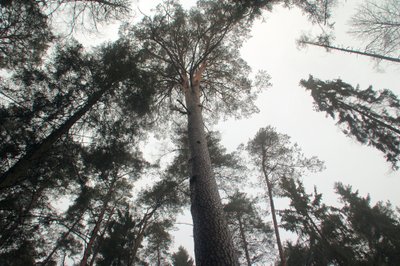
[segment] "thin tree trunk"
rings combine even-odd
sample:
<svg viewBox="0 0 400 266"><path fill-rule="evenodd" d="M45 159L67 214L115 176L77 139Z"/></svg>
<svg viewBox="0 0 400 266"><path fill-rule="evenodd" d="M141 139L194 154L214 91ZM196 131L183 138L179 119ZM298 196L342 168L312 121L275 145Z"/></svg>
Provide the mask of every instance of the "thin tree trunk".
<svg viewBox="0 0 400 266"><path fill-rule="evenodd" d="M272 186L268 177L268 172L267 174L265 163L266 157L265 159L265 155L263 152L262 164L262 168L264 176L266 181L268 193L268 197L269 197L271 211L274 227L275 234L279 253L280 258L281 262L281 266L286 266L286 259L283 252L283 249L280 237L278 224L277 222L276 213L272 192Z"/></svg>
<svg viewBox="0 0 400 266"><path fill-rule="evenodd" d="M93 266L96 258L98 254L99 250L99 247L102 243L104 239L104 236L110 223L112 217L114 213L114 211L116 207L117 203L116 203L110 212L109 216L100 235L99 240L99 242L93 253L91 260L89 264L91 266Z"/></svg>
<svg viewBox="0 0 400 266"><path fill-rule="evenodd" d="M50 260L56 251L60 248L61 244L61 242L65 240L75 228L76 225L78 224L82 217L84 213L83 211L82 213L79 217L72 225L61 237L57 242L56 246L53 249L43 262L39 263L39 265L41 265L45 266Z"/></svg>
<svg viewBox="0 0 400 266"><path fill-rule="evenodd" d="M43 154L50 150L53 144L59 140L61 136L67 133L71 127L93 107L100 99L108 89L103 89L93 94L87 101L86 104L79 109L60 126L51 133L44 139L40 143L36 144L33 148L27 151L7 172L3 173L0 177L0 189L8 187L13 185L18 182L21 178L25 176L28 171L36 164L37 160L43 156Z"/></svg>
<svg viewBox="0 0 400 266"><path fill-rule="evenodd" d="M43 191L47 188L42 182L37 190L32 192L32 194L33 194L29 203L25 208L21 210L18 216L14 221L10 220L5 229L4 227L0 238L0 249L2 249L7 242L11 239L11 243L15 234L18 234L17 229L25 223L25 219L28 217L31 210L36 205L38 201L42 195ZM11 225L11 228L5 230L13 221L15 225Z"/></svg>
<svg viewBox="0 0 400 266"><path fill-rule="evenodd" d="M91 236L87 245L86 246L82 259L80 263L80 266L86 266L89 257L95 241L97 237L97 234L100 229L100 226L104 216L106 210L106 206L104 206L97 220L94 228L92 231Z"/></svg>
<svg viewBox="0 0 400 266"><path fill-rule="evenodd" d="M127 263L129 264L127 265L134 265L135 263L136 255L143 240L145 232L149 224L149 221L154 214L161 205L162 204L157 204L151 211L146 213L143 218L141 222L141 226L138 233L137 232L137 236L135 240L134 246L133 246L131 255L132 257L132 261Z"/></svg>
<svg viewBox="0 0 400 266"><path fill-rule="evenodd" d="M200 78L202 73L198 72L192 79L190 83L186 80L183 85L188 119L188 135L190 154L189 162L190 166L190 172L191 210L194 229L193 229L196 263L197 266L212 265L238 265L238 261L235 252L232 240L224 214L215 178L212 172L210 158L206 138L202 113L202 107L200 101Z"/></svg>
<svg viewBox="0 0 400 266"><path fill-rule="evenodd" d="M243 226L240 215L237 217L239 224L240 236L241 236L243 248L245 252L245 255L247 263L248 266L251 266L251 261L248 249L248 243L246 239L246 237Z"/></svg>
<svg viewBox="0 0 400 266"><path fill-rule="evenodd" d="M339 265L349 265L347 257L342 251L331 244L330 242L319 229L318 227L306 211L305 215L307 218L311 226L311 227L316 233L319 237L320 240L322 240L322 243L326 245L327 249L331 250L340 260L335 260L337 261Z"/></svg>
<svg viewBox="0 0 400 266"><path fill-rule="evenodd" d="M139 231L135 240L134 246L133 247L131 257L132 255L132 260L130 264L128 265L135 265L136 255L143 240L145 231L147 227L147 219L144 223L142 227Z"/></svg>
<svg viewBox="0 0 400 266"><path fill-rule="evenodd" d="M381 55L372 53L364 52L343 48L341 48L329 45L321 44L316 42L306 41L301 41L301 43L311 45L317 46L329 49L336 50L344 52L348 52L350 53L357 54L374 58L381 60L385 60L393 62L400 63L400 59Z"/></svg>
<svg viewBox="0 0 400 266"><path fill-rule="evenodd" d="M108 204L111 198L116 180L114 179L110 185L110 187L105 198L105 201L102 208L91 234L88 244L86 246L82 259L80 263L80 266L86 266L91 252L96 239L97 239L97 235L100 229L103 219L108 207Z"/></svg>
<svg viewBox="0 0 400 266"><path fill-rule="evenodd" d="M65 266L66 257L67 255L65 251L63 255L62 264L60 265Z"/></svg>
<svg viewBox="0 0 400 266"><path fill-rule="evenodd" d="M348 109L357 112L362 115L374 121L383 127L388 129L394 132L395 133L400 135L400 130L376 118L371 115L356 108L347 104L344 102L339 100L338 102L340 103Z"/></svg>
<svg viewBox="0 0 400 266"><path fill-rule="evenodd" d="M159 244L157 247L157 266L161 266L161 254Z"/></svg>

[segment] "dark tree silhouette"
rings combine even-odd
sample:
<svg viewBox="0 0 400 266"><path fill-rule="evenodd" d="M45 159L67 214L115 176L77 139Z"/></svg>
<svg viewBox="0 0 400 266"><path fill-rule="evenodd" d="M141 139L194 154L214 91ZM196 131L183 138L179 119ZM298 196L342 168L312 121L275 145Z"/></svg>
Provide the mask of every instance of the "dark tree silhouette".
<svg viewBox="0 0 400 266"><path fill-rule="evenodd" d="M103 21L120 18L129 12L130 0L65 0L50 1L42 0L35 1L27 0L6 0L0 2L0 68L6 67L13 68L17 66L33 64L40 62L42 56L50 42L54 40L55 36L51 28L51 22L52 18L62 15L66 15L70 20L68 27L72 30L79 22L83 23L87 18L91 18L94 24Z"/></svg>
<svg viewBox="0 0 400 266"><path fill-rule="evenodd" d="M168 232L173 225L172 221L168 219L156 221L149 226L147 233L148 234L147 239L148 243L147 247L145 251L146 257L145 261L147 261L154 265L161 266L166 264L166 258L169 252L169 247L172 241L171 236Z"/></svg>
<svg viewBox="0 0 400 266"><path fill-rule="evenodd" d="M0 189L15 185L22 179L28 178L27 174L38 161L64 136L79 122L89 114L93 114L92 110L102 102L106 108L118 108L107 103L112 100L124 113L134 111L130 114L142 115L147 112L151 101L152 89L149 77L136 66L140 57L133 51L129 43L122 41L102 47L96 56L84 54L80 45L76 44L60 50L56 53L54 61L47 65L47 71L34 68L28 68L18 72L14 79L19 86L18 90L14 90L14 83L3 88L5 92L9 91L13 99L19 99L20 102L14 102L2 108L2 124L0 128L4 144L0 152L4 160L1 164ZM86 120L87 124L95 125L99 120L94 114L95 121Z"/></svg>
<svg viewBox="0 0 400 266"><path fill-rule="evenodd" d="M7 145L3 145L0 183L2 212L18 201L23 208L10 207L16 225L21 225L25 234L0 255L6 259L17 252L25 252L27 257L20 260L54 263L53 256L75 252L79 245L72 243L72 235L85 244L81 264L93 264L117 206L119 193L125 186L121 183L116 191L121 171L128 169L112 159L109 152L127 144L128 128L137 135L138 123L134 119L147 112L152 93L151 86L158 89L158 101L155 107L162 114L169 114L169 109L178 111L187 116L187 128L189 146L190 186L197 265L218 264L238 265L224 217L207 145L203 116L216 119L222 116L245 116L257 110L253 102L257 94L248 78L249 68L239 55L239 49L246 38L253 20L265 9L270 9L271 1L199 1L197 7L185 12L174 0L162 6L154 18L146 18L132 31L134 36L132 42L119 41L115 50L109 47L93 55L82 54L79 46L60 50L55 60L44 66L37 66L41 53L53 36L48 29L49 17L44 11L54 7L61 11L64 5L72 8L74 16L87 11L104 19L108 10L125 9L123 0L58 1L48 5L48 1L8 1L0 2L2 14L6 14L5 22L10 21L24 31L13 61L3 55L1 66L10 68L19 67L13 84L1 92L11 103L2 105L2 122L1 135ZM90 193L84 194L89 204L83 204L80 212L66 221L53 211L50 201L63 194L66 185L72 197L77 195L72 189L89 187ZM320 20L319 12L327 14L326 4L320 11L320 1L284 1L288 6L299 5L316 21ZM58 237L48 234L58 221L62 228ZM158 84L153 84L147 72L158 78ZM171 100L167 108L160 105L166 99ZM6 235L4 243L9 245L12 238ZM31 215L30 210L42 210L40 214ZM138 68L137 63L143 59L149 59ZM24 35L28 31L42 37ZM12 224L8 231L16 235ZM129 34L128 28L122 28L121 32ZM8 216L1 220L8 226ZM67 160L71 153L76 161ZM50 244L50 238L57 239L56 243ZM8 49L7 40L1 48ZM164 247L157 246L159 255ZM141 51L135 50L134 41ZM66 181L73 176L73 182ZM34 11L25 13L30 8Z"/></svg>
<svg viewBox="0 0 400 266"><path fill-rule="evenodd" d="M246 194L237 191L236 193L229 197L229 201L225 204L224 209L227 215L228 223L234 233L234 239L235 245L238 251L239 257L241 264L253 265L256 264L265 264L271 258L270 254L273 247L273 231L269 224L265 223L262 218L262 216L256 206L256 199L249 199Z"/></svg>
<svg viewBox="0 0 400 266"><path fill-rule="evenodd" d="M345 186L340 183L334 185L342 203L341 207L326 206L322 201L322 195L315 190L312 196L306 193L301 182L285 179L283 183L284 195L291 199L290 208L282 211L282 226L286 229L296 233L299 237L296 243L289 242L286 248L288 259L288 265L327 265L331 264L340 265L395 265L399 263L400 257L397 251L400 244L400 221L389 202L384 205L381 201L371 207L369 196L361 198L357 192L353 192L351 187Z"/></svg>
<svg viewBox="0 0 400 266"><path fill-rule="evenodd" d="M178 249L178 251L172 254L172 265L175 266L194 266L194 262L192 258L191 259L187 251L184 247L180 246Z"/></svg>
<svg viewBox="0 0 400 266"><path fill-rule="evenodd" d="M372 86L364 90L360 90L341 80L325 81L318 80L310 76L308 80L303 80L299 83L308 90L310 90L315 103L316 110L326 112L330 117L338 119L338 125L342 126L343 132L347 135L354 138L361 143L373 146L384 153L387 161L391 163L394 169L398 168L397 163L400 158L400 102L397 96L387 89L378 92L373 90Z"/></svg>

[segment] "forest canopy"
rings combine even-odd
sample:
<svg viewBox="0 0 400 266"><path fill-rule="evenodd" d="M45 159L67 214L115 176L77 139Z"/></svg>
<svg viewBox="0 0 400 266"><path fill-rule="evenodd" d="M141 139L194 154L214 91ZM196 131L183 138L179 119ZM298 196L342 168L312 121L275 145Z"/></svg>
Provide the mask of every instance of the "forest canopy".
<svg viewBox="0 0 400 266"><path fill-rule="evenodd" d="M400 109L398 92L390 75L378 72L362 61L351 60L343 56L342 64L332 62L329 54L291 50L303 29L309 29L317 37L299 40L305 44L323 46L333 53L332 42L342 18L337 15L344 2L329 0L268 0L250 1L200 0L189 6L176 0L162 1L151 10L141 8L151 4L125 0L22 1L0 0L0 247L0 265L259 265L399 265L400 217L394 190L399 182L397 173L400 156ZM397 59L398 50L395 20L399 10L394 0L378 3L371 0L354 8L350 18L353 37L363 39L368 46L357 55ZM102 30L120 24L118 38L98 43L96 38L111 34ZM332 129L334 122L312 111L322 112L334 119L340 130ZM177 237L183 226L191 229L189 234ZM376 75L388 75L387 83L382 82ZM368 34L372 26L378 24L382 26ZM385 36L385 42L376 41L376 36ZM387 195L380 199L374 195Z"/></svg>

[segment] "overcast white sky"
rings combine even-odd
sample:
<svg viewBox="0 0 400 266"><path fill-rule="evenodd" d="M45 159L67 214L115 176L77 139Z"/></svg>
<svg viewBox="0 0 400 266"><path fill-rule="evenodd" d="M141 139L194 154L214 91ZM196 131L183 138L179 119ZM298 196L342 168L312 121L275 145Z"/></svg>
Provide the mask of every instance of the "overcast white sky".
<svg viewBox="0 0 400 266"><path fill-rule="evenodd" d="M391 172L390 165L383 159L383 154L371 147L362 146L342 133L331 118L327 118L324 113L313 112L312 97L299 84L300 79L307 79L309 74L324 80L341 78L345 82L365 88L372 84L376 89L385 88L391 89L400 96L399 79L400 65L382 63L378 70L369 58L336 52L326 53L322 48L310 47L301 50L297 49L295 41L301 33L310 31L311 27L306 18L296 9L289 10L277 7L270 13L265 13L265 22L259 22L253 27L252 38L247 41L242 50L243 57L255 71L262 68L271 75L273 86L262 94L257 102L260 112L249 119L237 121L231 120L221 123L215 128L222 132L222 142L229 150L233 150L241 143L246 142L255 135L259 128L272 124L278 132L287 134L292 137L293 142L297 142L307 156L315 155L325 162L326 170L321 173L304 177L307 192L312 192L314 184L323 193L325 201L333 205L337 200L333 192L333 184L338 181L351 185L363 195L370 194L373 202L390 200L394 205L400 206L400 172ZM347 22L354 10L357 1L342 1L336 9L333 18L336 30L336 42L345 46L362 47L347 34ZM192 254L191 227L181 225L182 230L175 239L179 246L183 240L182 235L186 236L185 245ZM140 10L147 13L150 7L154 7L158 1L139 1ZM105 37L115 37L117 28L115 25L112 29ZM186 5L194 1L181 1ZM191 222L190 218L180 221Z"/></svg>

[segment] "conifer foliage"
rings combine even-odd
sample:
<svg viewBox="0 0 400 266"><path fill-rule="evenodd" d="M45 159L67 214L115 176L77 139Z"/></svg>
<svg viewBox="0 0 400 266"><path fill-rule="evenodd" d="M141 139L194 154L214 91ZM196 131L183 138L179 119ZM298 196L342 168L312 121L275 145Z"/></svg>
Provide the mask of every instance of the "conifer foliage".
<svg viewBox="0 0 400 266"><path fill-rule="evenodd" d="M394 169L398 168L397 164L400 158L400 101L396 95L391 91L387 89L376 91L371 86L365 90L361 90L350 85L339 79L331 81L321 81L310 76L308 80L303 80L299 83L308 90L310 90L315 103L316 110L324 112L333 118L338 120L337 124L341 126L343 132L347 135L354 138L361 143L372 146L383 152L387 161L391 163Z"/></svg>
<svg viewBox="0 0 400 266"><path fill-rule="evenodd" d="M283 183L284 193L290 200L290 208L282 211L282 226L286 229L296 233L299 237L296 243L288 242L286 247L287 265L327 265L331 264L338 265L397 265L400 261L398 251L400 243L400 219L390 204L379 202L372 207L369 196L361 197L358 192L353 192L352 188L339 183L335 185L336 192L340 197L342 203L341 207L328 206L322 202L322 194L316 191L311 195L307 194L302 183L294 180L285 179Z"/></svg>
<svg viewBox="0 0 400 266"><path fill-rule="evenodd" d="M52 30L52 21L59 16L65 16L65 18L70 20L67 26L67 31L73 31L78 24L87 24L89 18L91 26L96 26L97 23L121 18L129 12L130 0L62 0L52 1L40 0L36 1L24 0L2 0L0 4L0 68L7 68L12 69L19 66L30 65L40 63L43 55L51 44L57 37L57 33Z"/></svg>
<svg viewBox="0 0 400 266"><path fill-rule="evenodd" d="M213 118L230 115L240 116L250 114L256 111L254 100L257 94L248 78L249 68L240 57L239 50L248 32L248 27L260 8L249 5L235 4L223 1L199 1L197 6L187 11L175 0L158 6L156 14L152 17L145 17L141 23L130 28L126 26L124 30L126 37L138 41L138 45L147 53L150 59L146 66L158 77L157 92L159 103L159 114L169 114L171 110L178 110L187 117L187 130L189 147L191 211L193 219L196 260L197 265L221 264L238 265L230 234L227 227L215 178L212 172L211 164L204 126L204 117Z"/></svg>
<svg viewBox="0 0 400 266"><path fill-rule="evenodd" d="M273 240L273 231L270 225L263 220L261 213L258 209L257 205L257 199L250 199L245 193L237 192L229 197L229 201L225 204L224 209L227 215L228 223L234 235L234 241L239 257L240 263L243 265L266 264L272 257Z"/></svg>
<svg viewBox="0 0 400 266"><path fill-rule="evenodd" d="M236 190L248 173L239 152L228 153L221 144L219 134L209 131L207 126L225 117L245 117L258 111L255 101L262 88L270 86L268 74L262 70L254 83L250 78L252 70L240 56L240 49L249 36L252 24L266 10L271 10L274 3L299 7L313 23L327 23L334 0L259 0L255 1L199 0L195 6L187 10L176 0L162 1L152 16L143 15L143 19L137 24L124 23L120 29L120 40L87 50L74 39L61 40L53 27L59 15L71 19L66 28L72 32L79 24L92 26L124 17L129 12L131 0L0 0L0 68L10 70L0 81L0 265L132 265L170 265L193 266L194 262L183 247L171 256L170 249L176 216L189 201L192 215L196 265L214 265L265 264L274 256L272 230L257 207L258 201ZM320 193L311 199L297 182L306 170L320 170L323 164L315 157L305 158L296 144L291 144L287 135L277 133L271 126L260 130L247 146L247 150L265 182L282 266L297 261L319 265L332 263L347 265L367 263L381 265L398 265L398 218L388 205L380 204L370 207L368 198L361 198L349 188L338 185L337 190L345 205L340 211L322 204ZM311 78L301 84L311 90L319 110L340 118L339 123L346 124L348 134L383 151L389 161L395 165L399 158L399 100L388 91L358 90L340 81L322 82ZM142 142L150 131L162 136L173 123L178 130L169 134L180 153L165 165L150 164L144 160ZM283 212L284 228L297 232L304 242L288 243L285 251L279 236L277 215L273 200L274 196L286 196L292 201L290 209Z"/></svg>

